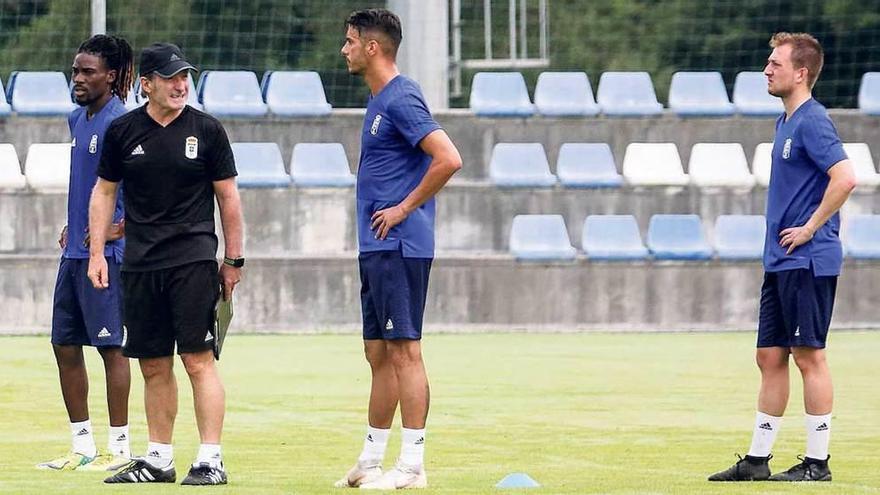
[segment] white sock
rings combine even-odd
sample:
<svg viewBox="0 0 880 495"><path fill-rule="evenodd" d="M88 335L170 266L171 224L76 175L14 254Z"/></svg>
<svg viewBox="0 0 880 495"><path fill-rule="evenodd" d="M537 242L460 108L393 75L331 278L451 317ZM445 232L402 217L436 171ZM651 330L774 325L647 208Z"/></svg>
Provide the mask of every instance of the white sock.
<svg viewBox="0 0 880 495"><path fill-rule="evenodd" d="M200 446L196 460L195 465L202 463L206 463L213 467L219 468L222 462L221 449L221 444L206 444L202 443Z"/></svg>
<svg viewBox="0 0 880 495"><path fill-rule="evenodd" d="M171 444L164 444L150 441L148 443L147 452L144 458L144 460L152 466L158 468L164 468L173 464L173 448Z"/></svg>
<svg viewBox="0 0 880 495"><path fill-rule="evenodd" d="M71 422L70 426L72 437L72 451L90 457L95 457L97 454L97 448L94 440L92 428L90 420L79 422Z"/></svg>
<svg viewBox="0 0 880 495"><path fill-rule="evenodd" d="M424 462L425 429L414 429L402 428L402 439L400 457L400 463L410 466L422 466Z"/></svg>
<svg viewBox="0 0 880 495"><path fill-rule="evenodd" d="M375 428L368 425L367 432L364 442L362 451L357 460L363 464L376 465L381 464L384 458L386 449L390 435L390 429Z"/></svg>
<svg viewBox="0 0 880 495"><path fill-rule="evenodd" d="M782 417L776 417L757 411L752 441L748 455L755 457L766 457L770 455L774 443L781 423Z"/></svg>
<svg viewBox="0 0 880 495"><path fill-rule="evenodd" d="M831 413L824 415L815 415L805 414L805 418L807 434L807 438L806 457L813 459L824 460L828 459L830 435L831 419Z"/></svg>
<svg viewBox="0 0 880 495"><path fill-rule="evenodd" d="M110 426L109 428L107 448L109 454L113 456L118 456L130 458L129 425L124 425L122 426Z"/></svg>

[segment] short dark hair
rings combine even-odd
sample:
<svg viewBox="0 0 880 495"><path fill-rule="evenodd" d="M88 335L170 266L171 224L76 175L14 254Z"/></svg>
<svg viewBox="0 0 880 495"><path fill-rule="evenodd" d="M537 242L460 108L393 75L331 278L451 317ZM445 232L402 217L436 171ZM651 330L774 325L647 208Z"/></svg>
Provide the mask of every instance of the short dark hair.
<svg viewBox="0 0 880 495"><path fill-rule="evenodd" d="M131 47L125 39L117 36L98 34L83 42L76 53L86 53L100 57L108 68L117 72L116 80L111 87L111 92L124 102L133 83L133 52Z"/></svg>
<svg viewBox="0 0 880 495"><path fill-rule="evenodd" d="M362 37L365 32L377 32L383 34L387 38L388 44L385 48L389 55L396 56L399 47L402 39L402 31L400 19L397 15L386 9L374 8L372 9L366 9L352 12L346 20L346 27L353 27Z"/></svg>

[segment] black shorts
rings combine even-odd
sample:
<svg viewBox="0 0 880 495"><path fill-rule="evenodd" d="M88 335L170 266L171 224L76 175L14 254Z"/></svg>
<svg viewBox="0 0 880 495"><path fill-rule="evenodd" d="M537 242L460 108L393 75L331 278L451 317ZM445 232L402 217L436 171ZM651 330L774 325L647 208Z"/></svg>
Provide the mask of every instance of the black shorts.
<svg viewBox="0 0 880 495"><path fill-rule="evenodd" d="M178 353L193 353L213 349L213 310L220 293L220 285L217 262L213 261L200 261L170 268L152 271L122 273L123 287L125 336L122 344L124 356L135 358L153 358L173 355L176 342Z"/></svg>
<svg viewBox="0 0 880 495"><path fill-rule="evenodd" d="M359 262L361 285L361 297L364 340L394 340L398 339L421 340L422 324L432 259L428 258L403 258L401 251L379 251L359 254Z"/></svg>
<svg viewBox="0 0 880 495"><path fill-rule="evenodd" d="M795 269L785 271L765 273L761 294L757 347L796 347L825 348L834 303L837 280L837 276L814 276L812 269Z"/></svg>

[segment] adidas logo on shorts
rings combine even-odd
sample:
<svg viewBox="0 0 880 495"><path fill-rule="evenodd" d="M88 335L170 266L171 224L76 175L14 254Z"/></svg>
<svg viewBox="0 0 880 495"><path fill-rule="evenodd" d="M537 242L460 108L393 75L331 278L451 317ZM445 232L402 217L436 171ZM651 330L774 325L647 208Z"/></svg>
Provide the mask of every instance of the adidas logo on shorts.
<svg viewBox="0 0 880 495"><path fill-rule="evenodd" d="M213 336L211 332L208 332L206 336L204 341L207 342L209 342L213 340Z"/></svg>
<svg viewBox="0 0 880 495"><path fill-rule="evenodd" d="M387 330L393 330L394 328L392 320L389 318L386 323L385 328Z"/></svg>
<svg viewBox="0 0 880 495"><path fill-rule="evenodd" d="M98 338L107 338L111 337L111 334L106 327L103 327L99 333L97 335Z"/></svg>

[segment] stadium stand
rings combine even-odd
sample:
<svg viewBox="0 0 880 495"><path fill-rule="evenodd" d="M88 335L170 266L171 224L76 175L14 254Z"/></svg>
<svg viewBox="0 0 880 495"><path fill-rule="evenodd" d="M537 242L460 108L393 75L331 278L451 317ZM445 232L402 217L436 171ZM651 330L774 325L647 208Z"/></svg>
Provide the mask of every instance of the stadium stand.
<svg viewBox="0 0 880 495"><path fill-rule="evenodd" d="M510 251L517 260L528 261L562 261L575 259L576 251L571 244L563 217L557 214L551 215L516 215L512 223L509 240Z"/></svg>
<svg viewBox="0 0 880 495"><path fill-rule="evenodd" d="M647 237L647 246L656 260L706 260L712 257L712 249L706 241L699 216L691 214L655 214L650 219Z"/></svg>
<svg viewBox="0 0 880 495"><path fill-rule="evenodd" d="M561 184L566 187L620 187L623 182L622 176L618 173L610 147L607 143L563 143L560 148L556 164L556 172Z"/></svg>
<svg viewBox="0 0 880 495"><path fill-rule="evenodd" d="M718 258L725 260L762 260L766 229L766 221L764 215L721 215L716 218L714 229L714 246Z"/></svg>
<svg viewBox="0 0 880 495"><path fill-rule="evenodd" d="M0 146L0 190L16 190L26 188L26 181L24 176L21 171L20 164L16 151L13 145L8 143L2 143Z"/></svg>
<svg viewBox="0 0 880 495"><path fill-rule="evenodd" d="M297 186L316 187L348 187L355 184L355 177L352 173L342 143L297 143L293 149L290 167L292 180Z"/></svg>
<svg viewBox="0 0 880 495"><path fill-rule="evenodd" d="M544 72L539 75L536 85L534 95L535 105L539 114L547 116L567 117L580 116L592 116L598 114L599 108L595 101L591 85L587 74L583 72Z"/></svg>
<svg viewBox="0 0 880 495"><path fill-rule="evenodd" d="M197 87L198 100L204 107L205 111L215 116L228 117L261 117L267 114L268 108L262 97L258 81L255 74L250 71L206 71L201 74Z"/></svg>
<svg viewBox="0 0 880 495"><path fill-rule="evenodd" d="M524 78L519 72L478 72L473 77L470 96L470 108L477 116L494 117L527 117L533 115L535 110L528 93Z"/></svg>
<svg viewBox="0 0 880 495"><path fill-rule="evenodd" d="M626 148L623 164L623 176L628 183L634 186L652 186L657 185L680 186L687 185L689 181L688 175L683 172L682 164L677 147L674 143L630 143Z"/></svg>
<svg viewBox="0 0 880 495"><path fill-rule="evenodd" d="M719 72L675 72L672 77L669 93L669 108L679 116L728 116L734 114L734 106L730 101L722 76Z"/></svg>
<svg viewBox="0 0 880 495"><path fill-rule="evenodd" d="M880 72L869 72L862 75L858 99L858 104L860 111L868 115L880 116Z"/></svg>
<svg viewBox="0 0 880 495"><path fill-rule="evenodd" d="M589 258L595 260L642 260L648 258L648 251L642 241L638 225L634 216L630 215L588 215L584 221L582 235L582 248Z"/></svg>
<svg viewBox="0 0 880 495"><path fill-rule="evenodd" d="M7 100L7 96L2 80L0 80L0 95L3 95L0 98L0 117L8 117L11 113L11 108Z"/></svg>
<svg viewBox="0 0 880 495"><path fill-rule="evenodd" d="M771 158L773 143L760 143L756 146L752 162L752 172L758 185L765 187L769 186L772 160Z"/></svg>
<svg viewBox="0 0 880 495"><path fill-rule="evenodd" d="M37 71L32 72L24 71L18 71L11 74L7 89L7 98L13 111L21 115L44 116L66 115L76 107L71 99L68 83L63 73L59 72Z"/></svg>
<svg viewBox="0 0 880 495"><path fill-rule="evenodd" d="M327 101L322 81L319 74L313 71L268 71L264 73L261 85L262 96L270 112L275 115L287 117L303 117L326 116L331 114L331 106Z"/></svg>
<svg viewBox="0 0 880 495"><path fill-rule="evenodd" d="M282 154L277 144L273 142L238 142L231 145L235 160L235 165L238 172L237 180L238 186L246 188L269 187L286 187L290 185L291 179L285 170Z"/></svg>
<svg viewBox="0 0 880 495"><path fill-rule="evenodd" d="M610 116L650 116L662 114L663 106L657 100L656 94L650 76L647 72L604 72L600 78L597 100L603 114Z"/></svg>
<svg viewBox="0 0 880 495"><path fill-rule="evenodd" d="M490 162L490 179L493 184L503 187L548 187L556 184L557 178L551 173L543 145L539 143L498 143L494 146Z"/></svg>
<svg viewBox="0 0 880 495"><path fill-rule="evenodd" d="M843 147L852 164L858 186L862 188L874 188L880 185L880 176L877 172L870 149L867 143L844 143Z"/></svg>
<svg viewBox="0 0 880 495"><path fill-rule="evenodd" d="M36 191L55 192L67 192L70 173L70 157L71 147L70 143L34 143L29 146L25 164L25 175L28 186Z"/></svg>
<svg viewBox="0 0 880 495"><path fill-rule="evenodd" d="M141 105L146 102L141 102L137 94L134 85L129 92L124 102L125 108L129 111L133 110Z"/></svg>
<svg viewBox="0 0 880 495"><path fill-rule="evenodd" d="M689 161L688 173L693 184L700 187L736 187L749 188L755 186L755 178L749 171L747 160L741 144L737 143L697 143L692 148Z"/></svg>
<svg viewBox="0 0 880 495"><path fill-rule="evenodd" d="M737 74L734 85L733 100L737 113L747 116L778 116L784 112L784 107L781 99L768 94L766 76L761 72L744 71Z"/></svg>
<svg viewBox="0 0 880 495"><path fill-rule="evenodd" d="M880 259L880 215L874 214L860 214L850 216L848 222L847 230L843 240L847 256L857 259Z"/></svg>

